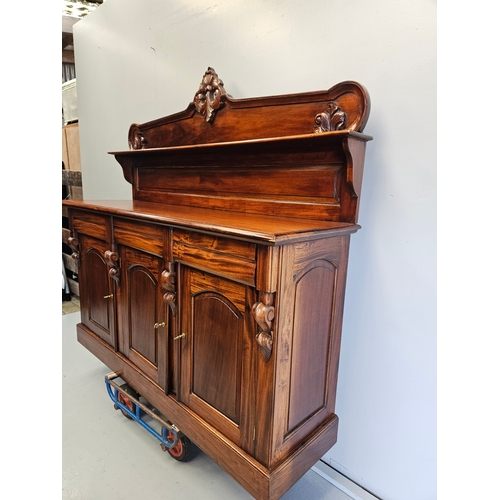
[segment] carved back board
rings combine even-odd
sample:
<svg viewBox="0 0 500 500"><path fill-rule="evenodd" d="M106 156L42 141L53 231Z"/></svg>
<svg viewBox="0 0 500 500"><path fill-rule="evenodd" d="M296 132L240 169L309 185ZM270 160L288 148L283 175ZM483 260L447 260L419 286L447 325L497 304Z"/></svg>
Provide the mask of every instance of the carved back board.
<svg viewBox="0 0 500 500"><path fill-rule="evenodd" d="M211 67L207 69L192 101L184 111L142 124L131 124L128 137L130 150L112 153L123 167L125 178L133 185L133 200L217 209L248 213L344 222L356 222L365 144L371 137L361 133L368 119L370 108L369 95L362 85L352 81L342 82L325 91L242 99L234 99L226 92L222 81Z"/></svg>

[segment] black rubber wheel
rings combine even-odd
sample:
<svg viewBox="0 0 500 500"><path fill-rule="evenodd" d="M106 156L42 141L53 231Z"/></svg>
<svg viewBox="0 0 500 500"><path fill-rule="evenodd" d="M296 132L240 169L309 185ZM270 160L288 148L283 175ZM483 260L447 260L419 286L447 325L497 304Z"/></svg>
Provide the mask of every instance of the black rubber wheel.
<svg viewBox="0 0 500 500"><path fill-rule="evenodd" d="M190 460L192 456L192 444L189 438L188 438L181 433L178 433L178 439L177 443L174 447L166 448L171 457L178 461L182 462L186 462ZM167 441L173 442L174 438L173 433L167 430Z"/></svg>
<svg viewBox="0 0 500 500"><path fill-rule="evenodd" d="M132 413L136 414L136 404L129 398L124 394L122 392L118 392L117 398L119 402L129 409ZM124 384L119 387L126 393L137 399L138 399L138 395L128 384ZM121 408L118 407L122 413L126 418L133 420L133 418L125 411Z"/></svg>

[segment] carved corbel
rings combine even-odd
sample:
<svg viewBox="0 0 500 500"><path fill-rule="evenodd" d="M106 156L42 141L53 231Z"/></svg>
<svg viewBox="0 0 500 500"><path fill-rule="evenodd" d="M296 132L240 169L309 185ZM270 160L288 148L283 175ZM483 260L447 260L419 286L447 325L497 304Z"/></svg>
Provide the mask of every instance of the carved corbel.
<svg viewBox="0 0 500 500"><path fill-rule="evenodd" d="M75 237L69 237L67 241L68 246L73 250L73 252L71 256L74 260L76 264L77 268L78 268L80 263L80 259L79 240Z"/></svg>
<svg viewBox="0 0 500 500"><path fill-rule="evenodd" d="M206 122L212 122L215 117L215 113L218 109L222 108L224 104L221 99L226 93L223 82L218 76L213 68L209 67L203 77L198 90L195 95L193 100L196 110L204 116Z"/></svg>
<svg viewBox="0 0 500 500"><path fill-rule="evenodd" d="M314 131L320 133L341 130L346 128L347 117L345 112L342 109L334 100L328 103L326 111L323 112L316 115L315 122L317 126Z"/></svg>
<svg viewBox="0 0 500 500"><path fill-rule="evenodd" d="M120 286L120 271L119 256L117 252L108 250L104 254L104 258L109 268L108 275Z"/></svg>
<svg viewBox="0 0 500 500"><path fill-rule="evenodd" d="M342 144L346 159L347 172L346 179L350 191L351 197L355 198L359 197L361 190L362 179L365 154L366 142L357 140L349 137L343 139Z"/></svg>
<svg viewBox="0 0 500 500"><path fill-rule="evenodd" d="M253 315L258 325L258 332L256 339L262 359L266 362L268 362L272 353L273 343L273 325L275 314L275 309L273 305L273 294L260 292L260 297L261 301L255 303L252 308Z"/></svg>
<svg viewBox="0 0 500 500"><path fill-rule="evenodd" d="M170 262L169 265L169 269L162 272L160 279L160 283L162 287L166 292L163 296L163 300L167 303L170 308L172 315L175 316L177 315L177 308L176 299L177 287L176 289L177 281L177 275L174 269L174 264Z"/></svg>

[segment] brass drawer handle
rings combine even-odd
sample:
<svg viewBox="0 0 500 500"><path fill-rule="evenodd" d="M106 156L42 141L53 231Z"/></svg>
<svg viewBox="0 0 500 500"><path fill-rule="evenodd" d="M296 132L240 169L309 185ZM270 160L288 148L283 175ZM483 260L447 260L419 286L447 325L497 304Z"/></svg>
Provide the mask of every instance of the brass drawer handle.
<svg viewBox="0 0 500 500"><path fill-rule="evenodd" d="M154 324L154 328L157 329L161 327L165 327L166 323L164 322L160 323L156 323Z"/></svg>
<svg viewBox="0 0 500 500"><path fill-rule="evenodd" d="M186 333L183 333L173 338L173 340L176 340L186 337Z"/></svg>
<svg viewBox="0 0 500 500"><path fill-rule="evenodd" d="M113 296L113 294L108 294L110 295L106 295L102 298L106 299L114 297Z"/></svg>

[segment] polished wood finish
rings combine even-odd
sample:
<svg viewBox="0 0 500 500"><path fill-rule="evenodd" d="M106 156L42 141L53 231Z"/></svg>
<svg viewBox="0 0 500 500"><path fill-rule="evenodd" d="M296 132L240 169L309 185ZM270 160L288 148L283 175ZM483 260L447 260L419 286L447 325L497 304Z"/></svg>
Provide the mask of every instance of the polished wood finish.
<svg viewBox="0 0 500 500"><path fill-rule="evenodd" d="M156 256L127 247L123 247L121 253L122 257L123 281L121 300L125 308L126 313L122 315L122 341L121 352L144 373L161 387L166 388L167 362L167 330L168 326L167 307L163 300L163 293L160 285L161 275L164 269L164 262Z"/></svg>
<svg viewBox="0 0 500 500"><path fill-rule="evenodd" d="M80 287L80 298L82 323L93 330L99 337L114 348L116 347L116 328L115 303L115 286L109 275L107 262L104 257L107 247L106 242L82 233L79 256L81 263L79 274L80 283L92 283L92 286Z"/></svg>
<svg viewBox="0 0 500 500"><path fill-rule="evenodd" d="M365 147L370 137L354 131L342 130L328 133L312 133L290 137L277 137L247 141L134 150L113 153L123 168L125 179L133 185L133 200L249 213L341 222L356 222Z"/></svg>
<svg viewBox="0 0 500 500"><path fill-rule="evenodd" d="M79 341L162 412L257 499L279 499L336 442L338 428L335 401L350 234L356 233L365 146L371 138L361 133L369 114L369 97L361 85L347 81L323 92L238 100L229 96L216 72L209 67L189 107L182 113L129 128L130 151L113 153L132 187L132 201L67 201L73 257L81 267L82 321L77 328Z"/></svg>
<svg viewBox="0 0 500 500"><path fill-rule="evenodd" d="M253 338L254 327L246 304L253 302L253 292L249 287L224 278L190 268L186 266L183 270L182 288L183 292L183 309L181 321L181 332L187 336L182 340L181 400L199 416L247 451L253 440L252 429L247 420L251 418L253 399L251 378Z"/></svg>
<svg viewBox="0 0 500 500"><path fill-rule="evenodd" d="M298 94L255 98L234 99L223 90L223 84L212 68L209 67L191 104L182 112L143 124L132 124L129 130L129 147L135 150L179 146L244 141L273 138L291 137L316 132L320 123L327 121L321 116L329 111L330 105L338 109L338 113L344 113L342 126L330 126L328 130L363 131L369 116L370 108L369 96L363 86L356 82L349 81L338 84L325 91L311 92ZM216 114L212 111L208 121L201 105L200 90L206 94L206 75L213 80L217 80L218 97L212 99L219 102L212 106Z"/></svg>

